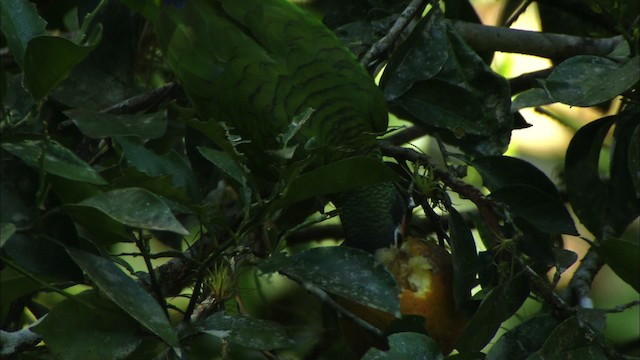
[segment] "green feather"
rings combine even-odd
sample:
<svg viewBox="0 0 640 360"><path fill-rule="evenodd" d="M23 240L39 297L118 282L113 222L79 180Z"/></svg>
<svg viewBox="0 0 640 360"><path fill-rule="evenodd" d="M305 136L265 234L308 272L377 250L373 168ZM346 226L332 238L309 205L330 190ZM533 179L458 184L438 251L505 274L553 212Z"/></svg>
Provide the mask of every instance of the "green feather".
<svg viewBox="0 0 640 360"><path fill-rule="evenodd" d="M248 142L237 147L247 157L248 167L266 179L277 179L278 169L270 166L265 154L279 150L278 136L286 132L294 117L311 108L315 110L296 135L296 142L303 145L313 138L316 166L350 156L361 155L380 158L375 135L387 129L387 110L381 93L371 78L339 40L320 22L286 0L187 0L183 8L165 7L156 24L160 43L172 68L201 117L224 123L232 132ZM347 241L350 245L370 250L393 241L393 220L389 211L398 196L392 184L385 183L336 195L332 199L341 209Z"/></svg>

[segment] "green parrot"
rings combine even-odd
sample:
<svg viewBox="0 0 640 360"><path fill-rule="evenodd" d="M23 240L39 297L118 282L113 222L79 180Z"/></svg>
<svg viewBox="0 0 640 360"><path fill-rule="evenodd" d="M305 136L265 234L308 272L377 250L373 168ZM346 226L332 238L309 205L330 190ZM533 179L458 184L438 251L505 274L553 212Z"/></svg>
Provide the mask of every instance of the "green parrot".
<svg viewBox="0 0 640 360"><path fill-rule="evenodd" d="M164 5L155 21L159 42L171 67L201 119L224 123L225 129L243 139L236 149L246 157L250 171L267 180L277 181L279 169L268 160L268 154L282 147L278 135L285 133L295 117L312 108L312 113L296 134L297 154L314 156L314 167L352 156L367 156L383 161L375 137L387 129L388 115L382 95L372 79L337 37L319 21L286 0L173 0ZM339 210L345 236L345 244L371 252L394 243L403 209L401 197L392 183L379 183L329 196Z"/></svg>

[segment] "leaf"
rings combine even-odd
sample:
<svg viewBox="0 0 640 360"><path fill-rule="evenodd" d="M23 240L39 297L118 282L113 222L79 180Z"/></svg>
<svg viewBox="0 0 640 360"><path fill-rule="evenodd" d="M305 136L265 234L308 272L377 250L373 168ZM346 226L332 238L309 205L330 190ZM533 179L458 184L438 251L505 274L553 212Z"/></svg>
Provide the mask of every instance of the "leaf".
<svg viewBox="0 0 640 360"><path fill-rule="evenodd" d="M122 148L125 158L128 164L141 172L151 177L156 177L169 176L172 180L172 184L179 189L183 189L194 198L197 198L198 190L195 180L195 176L189 164L185 158L173 150L166 154L160 155L146 148L140 143L138 139L131 137L118 137L114 139Z"/></svg>
<svg viewBox="0 0 640 360"><path fill-rule="evenodd" d="M23 68L24 59L27 46L30 40L45 33L46 22L38 15L36 5L26 0L4 0L0 2L0 29L6 40L8 47L16 62Z"/></svg>
<svg viewBox="0 0 640 360"><path fill-rule="evenodd" d="M631 141L628 148L628 167L629 175L633 183L635 190L635 195L637 199L640 199L640 126L636 127L631 136Z"/></svg>
<svg viewBox="0 0 640 360"><path fill-rule="evenodd" d="M511 112L513 113L520 110L524 108L533 107L550 104L557 102L550 95L546 89L542 88L533 88L520 93L516 96L511 106Z"/></svg>
<svg viewBox="0 0 640 360"><path fill-rule="evenodd" d="M245 185L247 180L246 177L246 171L229 155L225 152L204 147L197 147L198 151L209 161L231 178L241 185Z"/></svg>
<svg viewBox="0 0 640 360"><path fill-rule="evenodd" d="M392 170L379 160L374 158L361 156L344 159L319 167L304 173L293 179L280 200L282 206L294 203L312 197L347 191L352 189L359 188L384 182L393 182L398 180L398 175Z"/></svg>
<svg viewBox="0 0 640 360"><path fill-rule="evenodd" d="M490 196L491 198L508 206L510 212L525 219L542 231L553 234L562 234L579 235L572 218L562 201L528 185L514 185L505 187L492 192Z"/></svg>
<svg viewBox="0 0 640 360"><path fill-rule="evenodd" d="M107 215L117 221L125 225L137 228L168 231L183 235L188 235L189 233L173 215L169 207L156 195L144 189L138 188L126 188L105 192L85 200L75 205L77 207L87 207L96 209Z"/></svg>
<svg viewBox="0 0 640 360"><path fill-rule="evenodd" d="M623 239L609 238L596 247L597 252L606 260L606 262L619 277L633 287L635 290L640 292L640 267L637 265L640 264L640 244Z"/></svg>
<svg viewBox="0 0 640 360"><path fill-rule="evenodd" d="M265 261L259 268L265 273L277 271L302 283L307 283L320 288L326 291L372 308L384 311L398 317L400 316L399 300L397 288L395 281L385 266L376 259L373 255L358 249L342 246L338 247L323 247L309 249L293 255L287 258L277 257Z"/></svg>
<svg viewBox="0 0 640 360"><path fill-rule="evenodd" d="M22 234L17 234L10 239L5 245L3 249L16 263L34 274L62 280L67 280L80 282L82 279L82 272L68 256L63 247L42 237L38 236L28 237ZM68 224L73 227L72 223Z"/></svg>
<svg viewBox="0 0 640 360"><path fill-rule="evenodd" d="M96 308L89 308L71 299L64 300L51 309L43 321L32 329L37 333L42 335L48 349L57 359L74 360L125 359L142 343L143 335L139 330L139 326L134 320L119 309L114 307L112 303L101 297L93 291L86 291L74 296L92 304Z"/></svg>
<svg viewBox="0 0 640 360"><path fill-rule="evenodd" d="M476 273L478 268L477 259L477 253L474 238L469 227L463 217L450 205L447 209L450 215L451 222L450 225L450 236L451 240L450 244L452 252L454 276L453 275L454 282L453 286L455 303L458 308L471 298L471 290L476 284Z"/></svg>
<svg viewBox="0 0 640 360"><path fill-rule="evenodd" d="M218 312L197 323L192 331L195 331L209 334L243 347L253 349L267 351L267 350L280 349L292 346L296 342L287 335L285 330L280 324L270 321L252 318L244 316L233 316L225 315L224 312Z"/></svg>
<svg viewBox="0 0 640 360"><path fill-rule="evenodd" d="M0 293L0 321L5 321L10 309L14 303L28 294L32 294L43 287L42 285L35 280L30 278L14 269L9 266L5 266L0 272L0 287L2 290Z"/></svg>
<svg viewBox="0 0 640 360"><path fill-rule="evenodd" d="M100 41L102 27L97 27L92 35L87 45L78 45L69 40L60 37L43 35L30 40L25 53L24 70L24 84L33 96L36 102L47 96L52 89L69 76L72 69L91 53Z"/></svg>
<svg viewBox="0 0 640 360"><path fill-rule="evenodd" d="M81 109L73 109L64 112L78 127L83 134L91 138L97 139L118 136L135 136L145 139L152 139L160 137L165 133L167 125L167 118L165 112L160 112L141 114L111 114Z"/></svg>
<svg viewBox="0 0 640 360"><path fill-rule="evenodd" d="M439 9L432 9L429 14L414 31L425 34L412 34L402 46L402 50L394 53L381 80L381 87L393 113L400 117L411 121L427 129L428 133L438 135L445 141L473 154L490 155L502 154L506 150L514 123L513 116L510 111L510 92L507 80L493 72L477 54L465 44L454 28L442 15Z"/></svg>
<svg viewBox="0 0 640 360"><path fill-rule="evenodd" d="M602 144L609 129L616 119L616 115L596 120L580 128L575 134L568 147L565 159L565 179L569 201L575 214L590 232L598 238L602 237L607 210L607 205L609 196L607 187L600 178L598 165Z"/></svg>
<svg viewBox="0 0 640 360"><path fill-rule="evenodd" d="M6 222L0 222L0 248L3 248L5 244L15 233L17 228L16 228L15 224Z"/></svg>
<svg viewBox="0 0 640 360"><path fill-rule="evenodd" d="M580 106L592 106L611 99L627 90L640 80L640 57L637 56L623 63L601 57L589 55L579 55L568 59L556 66L550 75L544 80L545 87L553 99L569 105Z"/></svg>
<svg viewBox="0 0 640 360"><path fill-rule="evenodd" d="M42 156L42 162L43 167L45 172L72 180L99 185L106 185L107 183L91 166L78 157L72 152L58 143L52 140L20 140L22 141L5 142L1 144L2 148L16 156L29 165L38 169L40 168L40 162ZM42 155L44 151L44 158Z"/></svg>
<svg viewBox="0 0 640 360"><path fill-rule="evenodd" d="M362 358L362 360L395 360L399 359L426 360L441 360L443 357L437 344L433 339L423 334L408 332L391 334L388 338L389 350L385 351L372 347Z"/></svg>
<svg viewBox="0 0 640 360"><path fill-rule="evenodd" d="M528 283L523 279L523 275L516 275L509 282L501 284L492 289L483 300L458 341L455 346L461 353L471 351L479 351L492 339L502 323L514 314L521 306L529 295L529 290Z"/></svg>
<svg viewBox="0 0 640 360"><path fill-rule="evenodd" d="M84 271L98 289L128 314L149 330L158 336L173 348L179 348L178 338L175 331L164 312L156 300L138 285L134 280L127 276L111 261L78 249L67 248L67 252Z"/></svg>
<svg viewBox="0 0 640 360"><path fill-rule="evenodd" d="M634 197L638 190L634 186L632 177L628 170L629 168L629 150L632 143L632 137L636 129L640 128L640 123L638 120L639 113L622 113L617 118L616 125L613 134L611 157L609 173L610 177L608 185L609 192L608 209L606 216L606 228L607 236L620 236L630 224L640 216L640 199Z"/></svg>
<svg viewBox="0 0 640 360"><path fill-rule="evenodd" d="M449 56L449 47L444 19L439 13L432 11L418 23L407 39L394 51L392 56L379 83L384 92L387 102L396 99L408 91L417 81L431 79L441 70Z"/></svg>
<svg viewBox="0 0 640 360"><path fill-rule="evenodd" d="M541 348L545 341L558 324L558 321L550 315L545 314L534 317L525 321L501 336L491 348L487 354L486 360L520 359L524 359L531 354Z"/></svg>
<svg viewBox="0 0 640 360"><path fill-rule="evenodd" d="M600 346L579 323L575 317L571 317L563 322L551 332L540 350L526 359L531 360L586 360L603 360L607 359Z"/></svg>
<svg viewBox="0 0 640 360"><path fill-rule="evenodd" d="M483 185L492 191L505 187L513 185L528 185L555 198L560 199L560 196L556 187L552 181L540 170L532 164L521 159L507 156L489 156L477 158L470 163L481 175L483 180Z"/></svg>

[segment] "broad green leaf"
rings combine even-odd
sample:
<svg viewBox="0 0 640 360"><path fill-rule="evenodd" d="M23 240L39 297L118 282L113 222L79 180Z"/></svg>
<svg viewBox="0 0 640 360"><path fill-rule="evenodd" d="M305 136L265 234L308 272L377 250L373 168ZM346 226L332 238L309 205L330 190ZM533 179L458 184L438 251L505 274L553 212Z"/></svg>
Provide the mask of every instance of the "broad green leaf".
<svg viewBox="0 0 640 360"><path fill-rule="evenodd" d="M0 29L5 37L9 48L16 62L22 67L28 43L32 38L44 34L46 23L38 14L37 9L35 4L26 0L4 0L0 2Z"/></svg>
<svg viewBox="0 0 640 360"><path fill-rule="evenodd" d="M640 121L638 120L640 112L636 113L623 113L618 116L613 134L612 149L611 153L608 189L609 187L608 212L606 215L606 230L609 236L620 236L630 224L640 216L640 199L634 197L637 192L633 182L632 176L629 172L629 150L633 141L632 137L636 129L640 128Z"/></svg>
<svg viewBox="0 0 640 360"><path fill-rule="evenodd" d="M444 19L439 9L433 9L420 26L416 27L415 32L427 31L426 33L413 35L405 42L407 49L394 54L390 61L397 68L397 72L386 70L381 81L381 86L392 112L401 118L409 120L427 129L429 133L440 136L443 140L457 146L470 153L484 155L500 155L506 150L514 124L513 116L510 111L510 91L506 79L492 71L478 55L466 45L450 23ZM434 53L429 52L432 39L436 40ZM426 64L420 61L422 57L429 60ZM417 56L415 62L412 56Z"/></svg>
<svg viewBox="0 0 640 360"><path fill-rule="evenodd" d="M118 136L135 136L145 139L152 139L160 137L165 133L167 125L167 118L165 112L159 112L144 114L110 114L99 112L79 109L65 111L65 113L78 127L83 134L91 138L97 139Z"/></svg>
<svg viewBox="0 0 640 360"><path fill-rule="evenodd" d="M52 140L45 141L41 140L20 140L22 141L6 142L2 143L2 148L16 156L29 165L38 169L42 166L45 172L72 180L99 185L106 185L107 183L91 166L78 157L72 152L58 143Z"/></svg>
<svg viewBox="0 0 640 360"><path fill-rule="evenodd" d="M267 261L260 267L262 271L267 272L277 271L302 283L321 288L326 291L372 308L378 309L392 314L396 317L400 317L399 301L396 283L392 276L383 264L370 254L358 249L342 246L338 247L323 247L306 250L286 258L276 257Z"/></svg>
<svg viewBox="0 0 640 360"><path fill-rule="evenodd" d="M177 335L164 312L156 300L133 280L122 272L112 261L78 249L67 248L67 252L84 271L97 289L143 326L158 336L173 348L178 348L179 344Z"/></svg>
<svg viewBox="0 0 640 360"><path fill-rule="evenodd" d="M154 194L142 188L126 188L109 191L87 199L75 205L85 207L94 208L102 212L122 224L136 228L170 231L182 235L188 235L189 233L173 215L170 209L164 201Z"/></svg>
<svg viewBox="0 0 640 360"><path fill-rule="evenodd" d="M195 176L186 159L175 151L171 151L166 154L160 155L149 149L148 149L135 138L131 137L118 137L114 139L122 148L124 153L124 157L129 165L143 173L151 177L155 177L170 176L175 187L186 190L184 191L193 197L197 197L198 190L195 181Z"/></svg>
<svg viewBox="0 0 640 360"><path fill-rule="evenodd" d="M243 347L264 351L289 347L294 344L294 340L289 337L284 329L280 324L266 320L256 319L240 315L236 316L225 315L224 312L218 312L197 323L191 331L206 333Z"/></svg>
<svg viewBox="0 0 640 360"><path fill-rule="evenodd" d="M640 80L640 57L637 56L623 63L602 57L587 55L580 55L568 59L557 66L544 82L545 87L553 99L569 105L580 106L589 106L604 102L624 92Z"/></svg>
<svg viewBox="0 0 640 360"><path fill-rule="evenodd" d="M471 297L471 289L476 285L476 271L478 270L477 257L477 253L474 238L469 227L463 217L450 205L447 209L450 215L450 243L453 261L454 279L454 297L456 305L459 307Z"/></svg>
<svg viewBox="0 0 640 360"><path fill-rule="evenodd" d="M232 157L225 152L204 147L197 147L198 151L208 160L227 175L241 185L246 185L246 170L241 167Z"/></svg>
<svg viewBox="0 0 640 360"><path fill-rule="evenodd" d="M26 295L34 292L42 288L42 285L33 279L21 273L9 266L5 266L0 272L0 287L3 291L0 291L0 321L5 321L10 309L14 303Z"/></svg>
<svg viewBox="0 0 640 360"><path fill-rule="evenodd" d="M68 256L63 247L43 237L35 236L29 237L22 234L17 234L10 239L5 245L3 249L9 257L24 269L37 275L45 276L61 280L82 281L82 272ZM68 224L73 230L73 223Z"/></svg>
<svg viewBox="0 0 640 360"><path fill-rule="evenodd" d="M504 187L492 192L490 196L493 199L507 205L510 212L525 219L542 231L553 234L565 234L578 235L573 219L561 200L553 197L537 189L527 185L513 185Z"/></svg>
<svg viewBox="0 0 640 360"><path fill-rule="evenodd" d="M636 198L640 199L640 126L636 127L631 136L631 141L629 145L628 152L628 170L635 189L635 194Z"/></svg>
<svg viewBox="0 0 640 360"><path fill-rule="evenodd" d="M492 191L508 186L515 185L528 185L553 197L559 199L560 197L556 187L542 171L528 162L517 158L506 156L489 156L477 158L470 163L481 174L483 181L483 185Z"/></svg>
<svg viewBox="0 0 640 360"><path fill-rule="evenodd" d="M573 211L585 227L598 238L602 238L609 196L607 187L601 179L598 166L601 149L607 132L616 119L616 115L594 121L584 126L575 134L568 147L565 159L565 179L568 195Z"/></svg>
<svg viewBox="0 0 640 360"><path fill-rule="evenodd" d="M515 112L520 110L524 108L533 107L550 104L556 102L549 94L546 89L540 88L532 88L521 93L517 95L513 102L511 106L511 112Z"/></svg>
<svg viewBox="0 0 640 360"><path fill-rule="evenodd" d="M524 359L534 352L540 349L549 335L558 325L558 321L550 315L539 315L524 322L502 335L491 348L487 355L486 360L520 359Z"/></svg>
<svg viewBox="0 0 640 360"><path fill-rule="evenodd" d="M33 38L29 42L25 53L24 68L24 83L37 102L49 94L52 89L69 76L72 69L91 53L100 40L101 32L101 27L97 27L91 37L90 42L86 45L78 45L64 38L52 36L41 36Z"/></svg>
<svg viewBox="0 0 640 360"><path fill-rule="evenodd" d="M578 321L576 317L571 317L563 322L552 331L543 345L541 349L527 358L529 360L586 360L603 360L607 359L600 345L585 330L582 324Z"/></svg>
<svg viewBox="0 0 640 360"><path fill-rule="evenodd" d="M353 189L385 182L392 182L398 180L398 175L392 170L379 160L369 157L351 157L319 167L302 174L293 180L287 189L281 201L282 205L291 204L309 198L322 195L341 192Z"/></svg>
<svg viewBox="0 0 640 360"><path fill-rule="evenodd" d="M607 263L616 274L636 290L640 292L640 267L637 265L640 264L640 243L634 242L623 239L613 238L609 238L595 248L601 256L605 259Z"/></svg>
<svg viewBox="0 0 640 360"><path fill-rule="evenodd" d="M441 360L443 357L437 344L433 339L423 334L408 332L391 334L388 338L389 350L385 351L373 347L361 358L364 360L396 360L400 359L425 360Z"/></svg>
<svg viewBox="0 0 640 360"><path fill-rule="evenodd" d="M393 56L388 63L379 84L384 90L385 98L389 101L396 99L410 89L412 85L418 81L431 79L441 70L449 56L449 45L446 36L446 26L444 18L434 11L432 11L418 23L406 40L393 52Z"/></svg>
<svg viewBox="0 0 640 360"><path fill-rule="evenodd" d="M49 351L58 359L73 360L125 359L130 354L139 346L143 339L143 333L140 332L138 324L130 317L108 301L92 291L86 291L75 296L92 304L96 308L89 308L71 299L66 299L52 308L45 319L33 328L35 332L42 335Z"/></svg>
<svg viewBox="0 0 640 360"><path fill-rule="evenodd" d="M5 243L15 234L17 228L16 228L15 224L6 222L0 222L0 248L4 247Z"/></svg>
<svg viewBox="0 0 640 360"><path fill-rule="evenodd" d="M483 300L458 341L456 347L460 352L475 351L479 351L492 339L502 323L514 314L521 306L529 295L529 290L528 283L523 279L524 275L516 275L509 282L501 284L492 289Z"/></svg>

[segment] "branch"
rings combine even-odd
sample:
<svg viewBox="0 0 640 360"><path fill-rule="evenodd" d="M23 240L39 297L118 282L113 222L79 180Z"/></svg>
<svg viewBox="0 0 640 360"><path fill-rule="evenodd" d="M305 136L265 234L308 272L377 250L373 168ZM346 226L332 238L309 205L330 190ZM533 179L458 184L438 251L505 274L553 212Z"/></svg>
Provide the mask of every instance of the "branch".
<svg viewBox="0 0 640 360"><path fill-rule="evenodd" d="M0 354L0 358L4 359L8 359L17 354L29 349L33 348L42 341L42 336L34 332L31 329L40 323L47 315L43 315L38 320L26 327L14 332L9 332L2 330L0 330Z"/></svg>
<svg viewBox="0 0 640 360"><path fill-rule="evenodd" d="M590 296L591 285L595 277L604 264L604 260L598 255L595 249L592 246L585 255L562 295L565 300L572 304L577 304L584 308L593 308L593 303Z"/></svg>
<svg viewBox="0 0 640 360"><path fill-rule="evenodd" d="M554 59L562 59L577 55L594 55L605 56L615 49L623 40L623 36L616 36L608 38L589 38L569 35L520 30L490 26L453 20L450 22L467 44L477 51L499 51L532 55Z"/></svg>
<svg viewBox="0 0 640 360"><path fill-rule="evenodd" d="M375 68L376 62L375 60L380 57L391 49L400 37L400 36L411 20L419 14L424 5L422 0L412 0L396 20L387 34L383 37L368 50L363 57L360 62L371 74Z"/></svg>

